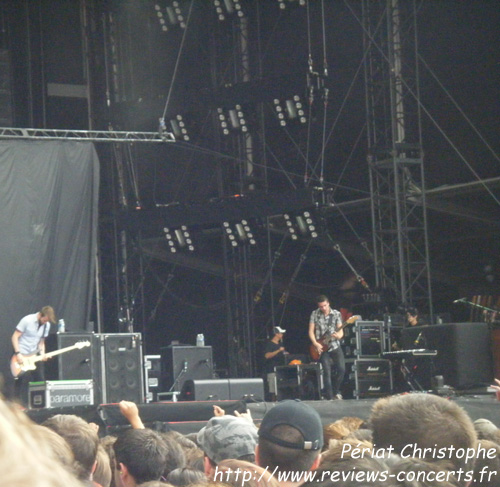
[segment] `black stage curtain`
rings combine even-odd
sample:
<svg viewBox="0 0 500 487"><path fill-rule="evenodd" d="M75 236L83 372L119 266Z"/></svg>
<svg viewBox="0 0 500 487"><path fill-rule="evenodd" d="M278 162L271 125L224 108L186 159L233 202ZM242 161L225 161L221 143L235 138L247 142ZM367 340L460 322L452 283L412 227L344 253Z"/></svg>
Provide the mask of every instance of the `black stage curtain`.
<svg viewBox="0 0 500 487"><path fill-rule="evenodd" d="M99 179L99 161L93 144L89 142L61 141L13 141L0 141L0 294L1 326L0 354L2 358L0 370L6 380L6 392L9 392L9 379L8 364L12 351L10 338L18 322L24 315L35 312L45 305L53 305L58 318L64 318L67 329L76 330L85 329L89 318L94 288L95 259L97 244L97 227ZM55 332L56 326L52 326L51 332Z"/></svg>

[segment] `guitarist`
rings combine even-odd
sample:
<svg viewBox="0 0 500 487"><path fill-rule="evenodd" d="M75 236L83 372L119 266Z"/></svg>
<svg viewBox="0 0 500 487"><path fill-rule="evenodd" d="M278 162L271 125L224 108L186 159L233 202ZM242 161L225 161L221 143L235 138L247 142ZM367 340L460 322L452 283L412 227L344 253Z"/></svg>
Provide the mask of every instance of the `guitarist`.
<svg viewBox="0 0 500 487"><path fill-rule="evenodd" d="M322 365L323 371L323 380L327 399L343 399L340 393L340 389L345 373L345 361L340 342L344 335L342 328L342 320L340 312L331 308L328 298L324 295L321 295L316 298L318 308L311 313L309 324L309 337L312 343L319 355L319 361Z"/></svg>
<svg viewBox="0 0 500 487"><path fill-rule="evenodd" d="M56 322L54 311L51 306L46 306L36 313L28 315L22 318L16 327L11 339L14 351L14 358L19 364L23 363L24 356L36 354L45 355L45 339L48 335L50 330L50 324ZM28 392L29 382L34 381L44 381L44 370L43 365L33 371L29 371L18 376L15 381L15 395L24 405L28 405Z"/></svg>

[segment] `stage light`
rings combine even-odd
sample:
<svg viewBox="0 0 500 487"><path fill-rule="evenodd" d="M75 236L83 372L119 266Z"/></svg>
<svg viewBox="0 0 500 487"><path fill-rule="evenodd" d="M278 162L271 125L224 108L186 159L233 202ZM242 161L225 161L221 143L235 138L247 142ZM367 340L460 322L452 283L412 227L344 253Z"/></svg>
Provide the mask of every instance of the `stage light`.
<svg viewBox="0 0 500 487"><path fill-rule="evenodd" d="M299 5L299 6L303 6L306 4L306 0L288 0L288 3L291 4L295 3ZM277 0L278 2L279 7L281 10L285 10L286 9L286 5L285 0Z"/></svg>
<svg viewBox="0 0 500 487"><path fill-rule="evenodd" d="M168 26L167 28L165 17L161 7L157 2L154 7L157 15L160 26L163 31L168 31Z"/></svg>
<svg viewBox="0 0 500 487"><path fill-rule="evenodd" d="M224 222L223 225L224 230L232 246L235 247L239 245L238 241L242 243L246 243L250 245L256 245L256 241L247 220L242 220L234 225L234 231L229 222Z"/></svg>
<svg viewBox="0 0 500 487"><path fill-rule="evenodd" d="M285 221L286 226L292 240L296 240L298 239L298 235L297 237L296 232L290 217L290 215L286 214L284 214L283 217Z"/></svg>
<svg viewBox="0 0 500 487"><path fill-rule="evenodd" d="M175 118L170 120L170 124L173 132L176 138L177 139L181 139L187 141L191 140L186 127L186 124L182 115L177 115Z"/></svg>
<svg viewBox="0 0 500 487"><path fill-rule="evenodd" d="M303 124L307 121L304 109L304 106L300 96L295 94L293 97L286 99L283 103L278 99L274 99L273 101L276 114L281 126L286 126L288 121L298 121Z"/></svg>
<svg viewBox="0 0 500 487"><path fill-rule="evenodd" d="M167 243L170 252L175 253L180 249L186 249L192 252L196 249L193 244L189 230L186 226L182 226L178 229L176 229L172 232L168 227L164 227L163 229Z"/></svg>
<svg viewBox="0 0 500 487"><path fill-rule="evenodd" d="M229 135L230 129L234 132L241 132L245 133L248 132L248 127L246 119L243 111L240 105L236 105L234 109L229 109L226 114L221 107L217 108L218 119L224 135Z"/></svg>
<svg viewBox="0 0 500 487"><path fill-rule="evenodd" d="M293 218L288 214L283 215L287 229L290 235L293 240L298 240L297 232L304 236L308 236L308 235L312 238L317 238L318 236L315 223L312 214L308 211L306 211L301 214L297 215Z"/></svg>

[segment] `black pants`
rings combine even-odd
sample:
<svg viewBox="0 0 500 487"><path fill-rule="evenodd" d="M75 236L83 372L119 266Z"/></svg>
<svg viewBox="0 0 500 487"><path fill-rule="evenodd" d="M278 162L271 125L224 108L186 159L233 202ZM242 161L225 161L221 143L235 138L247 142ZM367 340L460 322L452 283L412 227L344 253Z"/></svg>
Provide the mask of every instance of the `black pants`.
<svg viewBox="0 0 500 487"><path fill-rule="evenodd" d="M320 358L320 363L322 364L324 385L327 400L328 399L332 399L335 395L340 393L340 389L345 373L345 361L343 352L340 346L337 349L325 352L323 352Z"/></svg>

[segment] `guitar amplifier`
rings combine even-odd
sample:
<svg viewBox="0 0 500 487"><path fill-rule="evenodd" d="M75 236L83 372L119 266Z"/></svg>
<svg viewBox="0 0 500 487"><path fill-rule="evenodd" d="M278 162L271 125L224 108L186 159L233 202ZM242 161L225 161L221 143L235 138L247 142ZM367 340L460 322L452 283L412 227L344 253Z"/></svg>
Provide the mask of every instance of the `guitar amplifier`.
<svg viewBox="0 0 500 487"><path fill-rule="evenodd" d="M385 338L384 327L384 323L380 321L358 321L355 326L356 340L356 356L359 358L380 357L383 351Z"/></svg>
<svg viewBox="0 0 500 487"><path fill-rule="evenodd" d="M94 404L93 380L69 380L65 381L53 381L29 382L29 407L37 409L46 408L70 406L85 406Z"/></svg>
<svg viewBox="0 0 500 487"><path fill-rule="evenodd" d="M392 372L392 366L390 360L378 359L359 359L354 361L352 369L355 382L354 395L355 399L382 397L392 394L393 389Z"/></svg>

